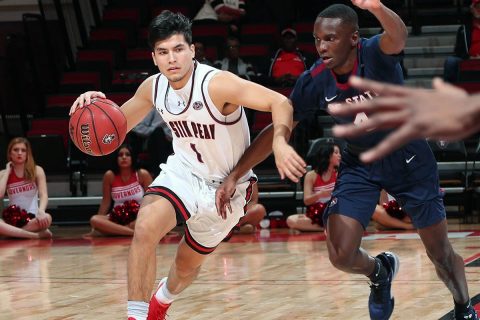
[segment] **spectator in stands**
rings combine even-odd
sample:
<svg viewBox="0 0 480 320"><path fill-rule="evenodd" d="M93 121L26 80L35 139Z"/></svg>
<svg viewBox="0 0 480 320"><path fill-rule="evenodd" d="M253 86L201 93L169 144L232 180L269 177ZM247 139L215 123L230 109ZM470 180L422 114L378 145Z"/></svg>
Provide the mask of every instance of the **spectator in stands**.
<svg viewBox="0 0 480 320"><path fill-rule="evenodd" d="M205 3L193 19L194 20L216 20L225 23L234 23L239 21L245 14L245 0L205 0Z"/></svg>
<svg viewBox="0 0 480 320"><path fill-rule="evenodd" d="M225 47L225 59L215 61L214 66L219 69L229 71L247 80L251 80L251 77L256 75L255 69L251 64L247 63L240 58L240 42L238 38L232 36L228 36Z"/></svg>
<svg viewBox="0 0 480 320"><path fill-rule="evenodd" d="M202 42L198 41L196 41L194 42L195 52L195 59L199 62L203 64L207 64L207 65L211 66L214 64L206 58L205 46Z"/></svg>
<svg viewBox="0 0 480 320"><path fill-rule="evenodd" d="M322 217L325 206L329 201L336 182L338 168L341 158L340 150L339 146L333 143L327 143L319 149L313 164L313 169L306 174L304 180L304 203L307 207L307 213L290 215L287 219L287 224L290 228L302 231L323 231L323 221Z"/></svg>
<svg viewBox="0 0 480 320"><path fill-rule="evenodd" d="M169 127L164 121L156 109L152 109L148 115L128 134L128 139L132 148L133 154L137 155L146 150L148 154L148 169L152 176L157 176L160 170L158 166L162 163L165 163L169 155L173 153L172 140L172 133Z"/></svg>
<svg viewBox="0 0 480 320"><path fill-rule="evenodd" d="M5 169L0 172L0 199L7 193L9 200L9 207L3 210L2 217L0 220L0 236L34 239L43 238L51 238L52 234L49 229L52 221L52 216L45 211L48 203L48 197L46 179L44 171L40 166L36 165L33 157L29 141L26 138L18 137L11 140L7 149L7 164Z"/></svg>
<svg viewBox="0 0 480 320"><path fill-rule="evenodd" d="M240 23L245 14L245 1L241 0L206 0L204 4L193 20L194 24L210 23L214 23L216 22L226 24L228 27L228 35L232 36L239 37L240 33Z"/></svg>
<svg viewBox="0 0 480 320"><path fill-rule="evenodd" d="M291 28L287 28L281 31L281 45L272 58L272 61L269 70L269 77L273 80L273 84L276 85L286 87L290 87L294 85L299 75L303 73L311 62L312 61L306 61L307 59L302 52L300 52L296 45L297 43L297 34L295 30Z"/></svg>
<svg viewBox="0 0 480 320"><path fill-rule="evenodd" d="M472 0L472 3L470 7L470 13L466 18L464 24L459 27L456 37L455 50L455 56L448 56L444 65L444 79L449 82L453 83L459 81L459 65L461 61L469 59L480 59L480 0Z"/></svg>
<svg viewBox="0 0 480 320"><path fill-rule="evenodd" d="M136 163L134 155L130 146L124 144L118 149L117 154L112 170L108 170L104 175L103 180L103 194L102 201L98 210L97 214L91 217L90 222L92 230L88 235L94 236L99 235L109 236L110 235L133 236L136 216L140 205L139 205L146 189L152 181L151 175L144 169L136 169Z"/></svg>

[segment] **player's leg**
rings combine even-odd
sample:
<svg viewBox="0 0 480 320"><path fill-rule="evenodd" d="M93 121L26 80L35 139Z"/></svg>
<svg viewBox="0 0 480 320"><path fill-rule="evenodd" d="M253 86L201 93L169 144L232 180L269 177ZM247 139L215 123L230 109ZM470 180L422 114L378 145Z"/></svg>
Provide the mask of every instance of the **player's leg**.
<svg viewBox="0 0 480 320"><path fill-rule="evenodd" d="M462 317L472 314L473 310L470 304L468 289L466 279L463 259L454 250L448 238L448 227L445 219L435 224L427 227L421 228L418 231L426 250L428 256L434 265L438 276L445 284L452 294L455 305L455 312L458 319L467 319ZM468 319L476 319L472 317Z"/></svg>
<svg viewBox="0 0 480 320"><path fill-rule="evenodd" d="M136 222L135 231L130 248L128 260L128 284L129 316L136 316L135 320L145 319L148 307L148 303L153 287L155 279L156 261L155 250L158 243L168 232L176 226L176 215L174 207L167 199L160 196L149 194L143 198Z"/></svg>
<svg viewBox="0 0 480 320"><path fill-rule="evenodd" d="M340 214L331 214L328 218L327 231L327 245L330 262L337 268L345 272L368 275L372 273L374 269L374 258L368 255L360 246L364 230L363 226L356 219Z"/></svg>
<svg viewBox="0 0 480 320"><path fill-rule="evenodd" d="M121 225L110 220L109 220L108 216L104 215L95 215L90 218L90 223L93 229L105 235L116 235L131 236L134 234L134 230L128 226Z"/></svg>
<svg viewBox="0 0 480 320"><path fill-rule="evenodd" d="M147 320L164 319L167 311L171 304L181 292L189 286L197 277L201 266L207 255L199 253L191 248L185 241L184 237L179 245L174 261L170 269L168 276L160 281L158 288L154 295L150 300L149 309Z"/></svg>
<svg viewBox="0 0 480 320"><path fill-rule="evenodd" d="M350 273L363 274L371 280L371 289L369 299L369 310L371 319L388 319L393 312L394 302L391 292L391 284L399 268L398 256L390 252L383 252L374 257L361 248L361 240L365 229L368 225L377 203L382 186L379 182L384 164L380 163L372 165L360 165L358 159L347 152L342 158L342 163L339 170L339 175L332 197L323 215L327 228L327 245L330 260L334 266L343 271Z"/></svg>

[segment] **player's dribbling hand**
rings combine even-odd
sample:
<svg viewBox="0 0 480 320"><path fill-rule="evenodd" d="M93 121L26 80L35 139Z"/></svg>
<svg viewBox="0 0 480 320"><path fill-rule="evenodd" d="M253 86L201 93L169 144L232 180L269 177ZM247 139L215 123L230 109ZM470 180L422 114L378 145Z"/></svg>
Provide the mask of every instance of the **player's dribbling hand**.
<svg viewBox="0 0 480 320"><path fill-rule="evenodd" d="M285 142L281 143L275 143L274 141L273 149L275 160L276 165L282 180L287 177L293 182L297 183L302 176L306 173L306 164L302 158L298 155L292 147Z"/></svg>
<svg viewBox="0 0 480 320"><path fill-rule="evenodd" d="M215 203L218 215L222 217L225 221L227 217L227 207L231 214L232 213L232 209L230 204L230 200L234 193L236 189L237 180L231 175L228 175L225 179L221 185L217 189L215 195Z"/></svg>
<svg viewBox="0 0 480 320"><path fill-rule="evenodd" d="M72 105L69 113L70 117L78 108L82 108L86 105L90 104L92 99L95 98L99 97L104 99L106 98L105 94L99 91L88 91L86 92L81 94L75 101Z"/></svg>

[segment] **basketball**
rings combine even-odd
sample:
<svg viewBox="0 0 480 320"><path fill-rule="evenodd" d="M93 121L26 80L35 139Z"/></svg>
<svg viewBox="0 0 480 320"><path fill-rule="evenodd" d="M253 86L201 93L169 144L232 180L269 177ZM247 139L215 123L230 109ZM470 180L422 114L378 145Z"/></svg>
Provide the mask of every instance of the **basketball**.
<svg viewBox="0 0 480 320"><path fill-rule="evenodd" d="M127 122L125 116L116 104L110 100L99 98L93 98L90 104L76 110L70 118L69 125L69 133L72 141L78 149L87 154L94 156L100 156L109 154L116 150L124 141L127 131Z"/></svg>

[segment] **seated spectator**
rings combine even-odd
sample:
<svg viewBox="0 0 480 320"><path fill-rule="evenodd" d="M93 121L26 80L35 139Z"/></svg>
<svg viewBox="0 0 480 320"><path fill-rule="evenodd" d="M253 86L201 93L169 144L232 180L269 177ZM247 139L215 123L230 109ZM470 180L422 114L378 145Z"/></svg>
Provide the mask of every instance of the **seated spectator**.
<svg viewBox="0 0 480 320"><path fill-rule="evenodd" d="M36 165L32 153L29 141L26 138L18 137L11 140L7 149L7 157L8 161L5 169L0 172L0 200L7 193L9 200L9 207L5 208L2 213L2 219L0 219L0 236L31 239L47 238L51 238L52 234L49 229L52 221L52 216L45 211L48 203L48 196L45 172L40 166Z"/></svg>
<svg viewBox="0 0 480 320"><path fill-rule="evenodd" d="M257 182L252 187L252 195L250 200L247 206L247 211L243 217L240 220L238 224L239 229L238 230L239 233L251 233L255 231L256 227L266 214L266 210L264 206L258 202L259 198Z"/></svg>
<svg viewBox="0 0 480 320"><path fill-rule="evenodd" d="M323 211L330 198L336 182L337 174L337 170L340 163L341 157L339 146L332 143L328 143L320 148L317 154L315 163L313 165L314 169L306 173L304 180L304 203L307 207L307 214L295 214L288 217L286 222L289 228L301 231L323 231Z"/></svg>
<svg viewBox="0 0 480 320"><path fill-rule="evenodd" d="M444 66L444 79L449 82L456 83L459 79L459 65L461 61L471 59L480 59L480 0L472 0L472 3L470 7L470 13L466 18L464 24L459 27L456 37L455 50L455 56L447 57Z"/></svg>
<svg viewBox="0 0 480 320"><path fill-rule="evenodd" d="M412 223L410 218L402 209L397 202L395 198L388 194L386 191L382 190L380 198L380 204L376 206L375 210L372 216L372 220L376 223L376 229L381 230L401 229L406 230L411 230L415 229Z"/></svg>
<svg viewBox="0 0 480 320"><path fill-rule="evenodd" d="M218 17L216 13L211 4L212 0L205 0L205 1L203 5L197 13L193 19L194 23L196 21L210 21L208 20L214 21L218 21Z"/></svg>
<svg viewBox="0 0 480 320"><path fill-rule="evenodd" d="M272 61L270 66L268 75L273 82L273 85L288 87L292 87L295 83L297 79L307 68L307 66L313 61L308 61L304 54L296 47L297 38L297 34L295 30L291 28L286 28L281 32L280 47L276 52L271 60Z"/></svg>
<svg viewBox="0 0 480 320"><path fill-rule="evenodd" d="M194 43L195 51L195 58L198 62L211 66L213 65L212 62L207 59L205 51L205 47L203 43L199 41L195 41Z"/></svg>
<svg viewBox="0 0 480 320"><path fill-rule="evenodd" d="M173 154L172 139L172 134L170 129L156 109L154 107L148 115L135 127L131 131L128 136L128 140L132 148L133 153L137 155L146 150L148 154L149 160L147 166L150 173L154 176L158 175L160 170L158 166L162 163L165 163L169 155Z"/></svg>
<svg viewBox="0 0 480 320"><path fill-rule="evenodd" d="M208 23L208 24L217 22L228 25L228 34L234 36L238 36L240 33L239 27L240 21L245 15L245 1L241 0L205 0L205 2L193 19L193 23L196 24Z"/></svg>
<svg viewBox="0 0 480 320"><path fill-rule="evenodd" d="M219 21L229 23L235 22L239 21L242 17L244 17L246 13L245 8L245 0L212 0L211 4L217 15Z"/></svg>
<svg viewBox="0 0 480 320"><path fill-rule="evenodd" d="M193 19L194 21L203 20L210 20L217 21L225 23L233 23L238 22L241 18L245 16L245 0L205 0L205 3L197 13Z"/></svg>
<svg viewBox="0 0 480 320"><path fill-rule="evenodd" d="M136 169L136 160L130 147L124 144L118 149L117 154L112 170L108 170L104 175L103 180L103 189L102 201L98 210L97 214L91 217L90 222L92 230L88 235L93 236L100 235L107 236L112 235L133 236L136 217L140 204L142 198L146 189L152 181L150 174L145 169Z"/></svg>
<svg viewBox="0 0 480 320"><path fill-rule="evenodd" d="M252 193L251 198L247 205L247 210L244 216L240 219L238 223L231 232L227 235L223 241L226 242L231 238L234 233L246 234L255 232L256 227L265 216L266 214L266 210L264 206L258 202L259 197L258 194L258 187L256 183L252 187Z"/></svg>
<svg viewBox="0 0 480 320"><path fill-rule="evenodd" d="M251 64L244 62L240 57L240 42L238 38L231 36L227 38L225 49L225 59L215 61L214 66L219 69L229 71L239 76L248 80L251 80L251 77L256 75L254 68Z"/></svg>

